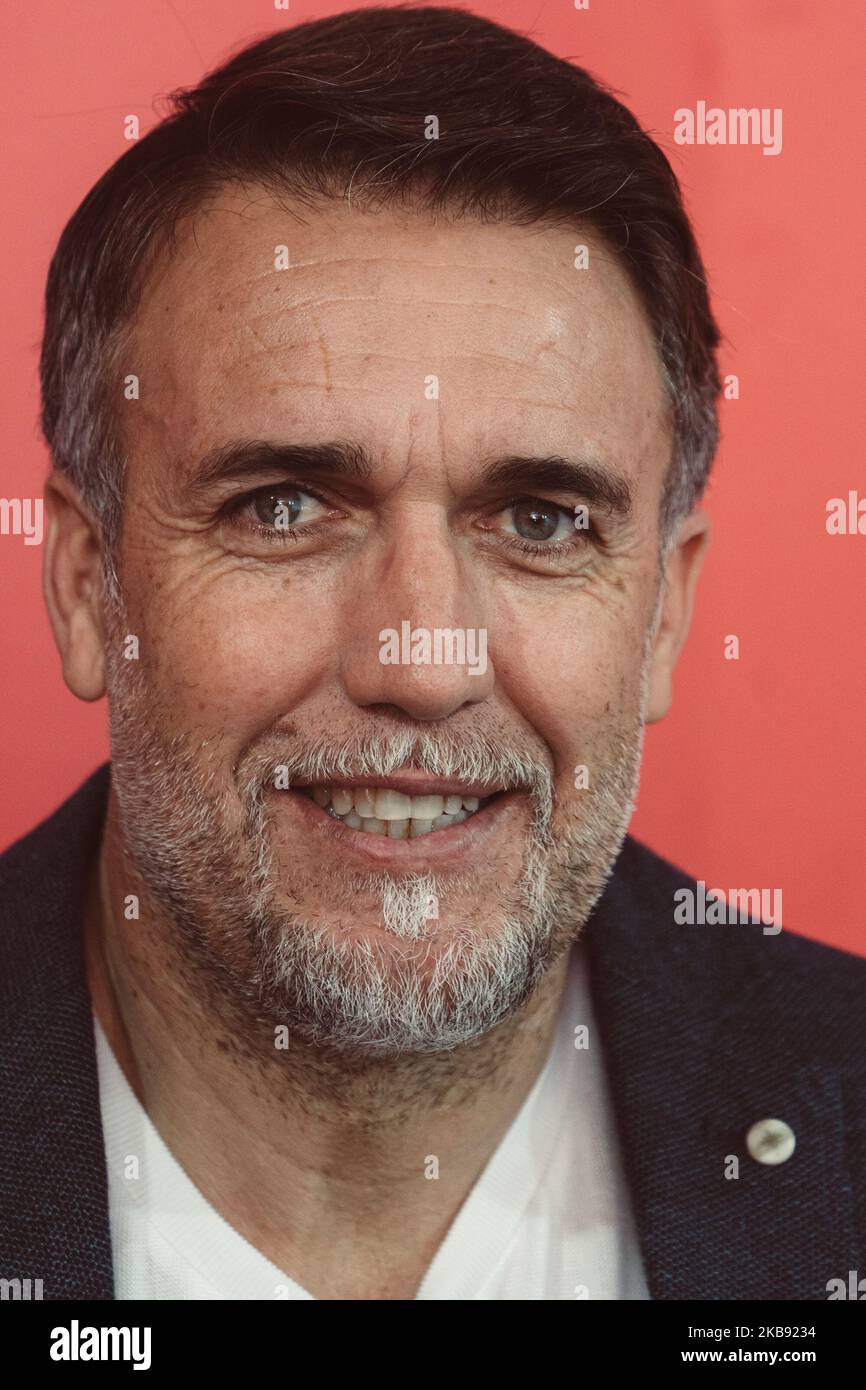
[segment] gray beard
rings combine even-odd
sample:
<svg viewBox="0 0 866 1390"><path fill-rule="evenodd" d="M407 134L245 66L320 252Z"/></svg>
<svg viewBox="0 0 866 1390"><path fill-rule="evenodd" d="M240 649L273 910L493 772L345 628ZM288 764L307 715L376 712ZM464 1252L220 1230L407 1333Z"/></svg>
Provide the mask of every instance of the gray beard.
<svg viewBox="0 0 866 1390"><path fill-rule="evenodd" d="M108 663L113 788L119 807L124 849L168 932L167 941L205 1014L228 1014L250 1050L281 1025L306 1045L347 1056L392 1057L447 1052L482 1037L521 1008L552 964L573 944L603 889L625 836L637 790L643 738L642 708L616 730L605 729L603 746L589 751L592 787L580 792L579 815L553 837L553 782L547 759L508 749L508 731L401 731L388 735L317 738L307 741L271 730L244 749L227 789L209 768L207 744L185 733L166 736L167 709L147 686L141 665L114 657ZM340 773L379 781L408 764L433 776L499 782L528 792L532 816L518 881L505 897L495 929L484 933L449 919L448 895L472 889L473 875L345 876L345 915L337 904L327 921L310 919L291 907L292 890L276 867L266 795L278 764L288 767L290 781L322 782ZM376 902L384 933L357 935L359 902ZM448 922L429 917L432 899ZM291 882L304 884L304 866L299 864Z"/></svg>

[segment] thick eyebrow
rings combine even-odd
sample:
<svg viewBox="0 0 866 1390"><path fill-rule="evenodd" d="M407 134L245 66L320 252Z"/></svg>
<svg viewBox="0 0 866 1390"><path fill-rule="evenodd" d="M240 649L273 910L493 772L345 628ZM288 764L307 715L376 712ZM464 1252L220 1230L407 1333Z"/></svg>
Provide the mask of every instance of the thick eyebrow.
<svg viewBox="0 0 866 1390"><path fill-rule="evenodd" d="M192 496L204 494L219 484L269 474L321 475L359 480L369 478L373 471L373 463L360 445L342 441L311 445L283 444L262 440L247 439L235 441L208 451L198 462L183 484L185 492Z"/></svg>
<svg viewBox="0 0 866 1390"><path fill-rule="evenodd" d="M362 481L370 478L374 472L373 462L362 446L348 440L309 445L281 443L263 440L243 439L210 449L199 461L184 483L184 491L192 497L200 496L219 484L269 475L331 477ZM627 480L589 459L570 459L557 455L531 456L507 455L488 460L481 470L481 491L545 489L566 491L581 497L588 503L624 520L631 514L632 496Z"/></svg>
<svg viewBox="0 0 866 1390"><path fill-rule="evenodd" d="M590 507L596 507L624 521L632 513L632 494L627 480L601 464L588 460L569 459L558 455L532 456L510 455L487 461L482 471L482 486L491 489L520 490L531 494L532 489L558 490L580 495Z"/></svg>

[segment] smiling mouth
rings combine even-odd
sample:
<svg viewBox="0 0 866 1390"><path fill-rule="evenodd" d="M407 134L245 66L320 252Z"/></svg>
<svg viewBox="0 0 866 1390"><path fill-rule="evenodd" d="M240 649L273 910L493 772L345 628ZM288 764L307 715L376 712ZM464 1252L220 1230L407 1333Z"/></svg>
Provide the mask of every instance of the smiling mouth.
<svg viewBox="0 0 866 1390"><path fill-rule="evenodd" d="M373 786L366 787L315 785L311 786L296 786L291 790L313 801L322 811L352 830L399 840L414 839L456 826L471 818L496 798L496 793L489 796L477 796L456 792L437 794L410 795L391 787Z"/></svg>

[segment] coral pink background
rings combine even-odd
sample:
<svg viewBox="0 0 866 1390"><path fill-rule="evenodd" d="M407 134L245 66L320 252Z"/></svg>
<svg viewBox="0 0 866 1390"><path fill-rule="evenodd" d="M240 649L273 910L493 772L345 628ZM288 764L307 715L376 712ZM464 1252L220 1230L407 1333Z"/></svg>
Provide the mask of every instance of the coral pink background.
<svg viewBox="0 0 866 1390"><path fill-rule="evenodd" d="M681 177L710 274L725 340L721 369L740 378L740 400L722 403L723 442L708 500L716 531L670 718L649 731L640 803L633 830L651 846L717 887L782 887L786 926L866 955L864 624L866 537L826 535L827 499L866 489L862 431L866 326L862 290L863 170L866 158L862 97L866 18L858 0L592 0L586 12L563 0L479 0L474 10L522 30L610 83L663 144ZM122 118L136 112L144 130L154 121L153 99L198 77L247 39L349 6L292 0L288 14L264 0L153 0L121 5L115 0L6 0L0 22L5 71L0 90L4 144L2 402L5 436L2 496L39 497L48 461L36 427L41 299L48 261L63 224L96 178L124 149ZM104 705L84 706L65 690L40 596L41 548L0 535L3 605L0 663L3 703L0 845L8 843L48 813L107 753ZM768 158L756 146L675 146L673 112L702 100L720 107L783 108L783 152ZM726 634L739 635L740 661L722 657Z"/></svg>

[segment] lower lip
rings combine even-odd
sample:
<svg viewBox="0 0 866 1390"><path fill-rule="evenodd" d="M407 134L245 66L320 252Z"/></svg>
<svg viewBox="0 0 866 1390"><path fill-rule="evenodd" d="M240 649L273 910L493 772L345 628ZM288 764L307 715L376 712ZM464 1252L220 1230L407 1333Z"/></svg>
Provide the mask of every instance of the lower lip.
<svg viewBox="0 0 866 1390"><path fill-rule="evenodd" d="M273 797L289 803L303 818L313 832L321 835L327 844L340 854L349 854L368 863L401 865L407 868L468 858L481 852L489 840L503 828L518 810L519 795L512 792L498 793L482 808L461 823L411 839L393 839L384 835L351 829L319 807L311 798L299 793L286 791L270 793Z"/></svg>

